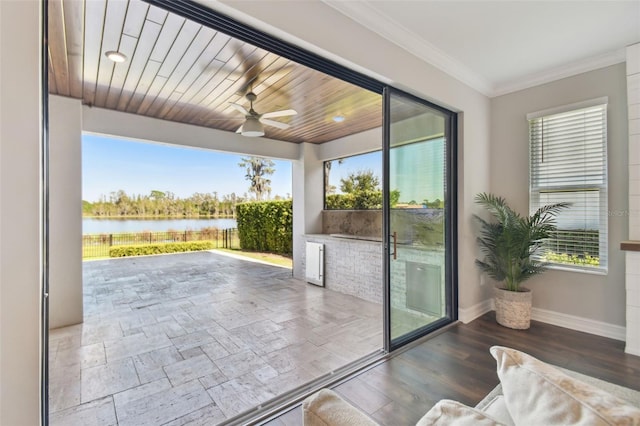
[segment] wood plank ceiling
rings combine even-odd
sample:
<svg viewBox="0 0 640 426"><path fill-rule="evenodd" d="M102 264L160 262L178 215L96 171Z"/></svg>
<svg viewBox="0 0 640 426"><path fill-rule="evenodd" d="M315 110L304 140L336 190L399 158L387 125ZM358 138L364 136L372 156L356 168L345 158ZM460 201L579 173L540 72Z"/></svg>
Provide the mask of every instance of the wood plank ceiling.
<svg viewBox="0 0 640 426"><path fill-rule="evenodd" d="M87 105L234 132L244 121L244 116L229 104L233 102L249 107L245 94L251 90L258 96L253 108L259 113L287 109L296 109L297 115L273 119L292 125L286 130L265 125L265 137L292 142L321 143L381 126L382 118L382 100L380 95L321 73L138 0L49 0L49 93L79 99ZM128 58L125 62L115 63L105 57L106 51L120 51ZM346 119L338 124L332 118L340 115Z"/></svg>

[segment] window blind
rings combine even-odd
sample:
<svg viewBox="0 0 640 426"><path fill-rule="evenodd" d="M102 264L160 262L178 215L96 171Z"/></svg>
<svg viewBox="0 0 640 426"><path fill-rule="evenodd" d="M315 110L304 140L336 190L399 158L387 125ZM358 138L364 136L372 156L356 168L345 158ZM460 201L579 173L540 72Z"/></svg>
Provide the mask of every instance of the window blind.
<svg viewBox="0 0 640 426"><path fill-rule="evenodd" d="M605 99L605 103L591 102L597 105L582 104L566 107L562 110L549 111L528 116L529 120L530 154L530 212L549 203L568 202L572 205L559 214L556 221L558 230L545 245L542 257L549 262L577 268L594 268L606 270L607 262L607 170L606 143L607 125L606 121L607 105Z"/></svg>

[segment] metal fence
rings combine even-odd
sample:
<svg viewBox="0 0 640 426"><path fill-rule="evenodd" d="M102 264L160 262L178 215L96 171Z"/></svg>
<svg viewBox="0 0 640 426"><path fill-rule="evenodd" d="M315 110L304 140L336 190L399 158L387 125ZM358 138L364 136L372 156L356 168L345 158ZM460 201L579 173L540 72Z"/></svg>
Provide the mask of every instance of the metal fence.
<svg viewBox="0 0 640 426"><path fill-rule="evenodd" d="M211 241L215 242L215 247L219 248L240 249L240 244L238 231L235 227L228 229L206 229L195 231L191 230L183 231L172 231L154 232L146 231L134 233L102 234L89 234L83 235L82 248L83 246L83 258L109 257L109 249L114 246L131 245L138 245L181 242L200 241Z"/></svg>

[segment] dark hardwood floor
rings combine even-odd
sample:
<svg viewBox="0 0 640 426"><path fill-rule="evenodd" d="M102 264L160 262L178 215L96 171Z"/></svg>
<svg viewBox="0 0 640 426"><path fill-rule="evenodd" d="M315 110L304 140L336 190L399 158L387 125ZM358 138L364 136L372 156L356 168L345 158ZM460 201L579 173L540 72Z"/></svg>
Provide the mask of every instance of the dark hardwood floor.
<svg viewBox="0 0 640 426"><path fill-rule="evenodd" d="M445 398L454 399L471 406L475 405L498 384L495 363L489 352L489 348L494 345L506 346L526 352L542 361L640 391L640 357L625 354L623 342L534 321L528 331L511 330L497 325L493 311L468 324L460 324L364 372L334 388L341 395L381 424L394 426L413 425L439 400ZM266 424L273 426L302 425L302 414L299 406Z"/></svg>

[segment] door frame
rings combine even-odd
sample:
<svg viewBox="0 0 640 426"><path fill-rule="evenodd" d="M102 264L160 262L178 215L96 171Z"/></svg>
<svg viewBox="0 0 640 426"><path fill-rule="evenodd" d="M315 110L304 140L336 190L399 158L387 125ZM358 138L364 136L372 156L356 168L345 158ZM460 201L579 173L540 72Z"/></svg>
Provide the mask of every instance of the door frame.
<svg viewBox="0 0 640 426"><path fill-rule="evenodd" d="M162 8L208 27L215 29L332 76L379 94L383 95L383 266L383 274L384 344L384 351L389 352L434 330L457 320L458 294L457 281L458 269L457 197L457 114L431 102L391 87L372 77L349 68L298 46L256 29L191 0L142 0L148 3ZM390 340L389 302L390 298L388 254L389 240L389 192L388 183L389 171L388 157L390 129L388 124L390 117L387 97L391 91L424 104L450 116L448 133L452 136L447 142L446 162L447 166L446 182L448 190L445 206L447 221L445 236L447 256L446 275L451 283L447 291L447 318L422 329L392 346ZM41 50L42 118L42 176L43 188L41 192L42 208L42 276L40 325L42 329L40 359L41 373L40 412L41 424L49 424L48 389L48 323L49 264L48 260L49 246L49 199L48 82L48 2L42 2L41 26L42 46Z"/></svg>
<svg viewBox="0 0 640 426"><path fill-rule="evenodd" d="M457 320L458 314L458 232L457 220L458 216L457 157L457 114L449 110L409 93L402 91L391 86L385 86L383 90L383 207L383 268L384 350L389 353L403 346ZM400 97L435 110L447 116L445 131L445 231L445 314L443 318L413 331L396 339L391 339L391 262L392 248L390 220L391 219L390 192L391 110L391 96Z"/></svg>

